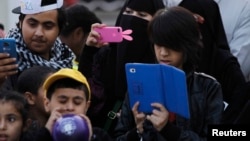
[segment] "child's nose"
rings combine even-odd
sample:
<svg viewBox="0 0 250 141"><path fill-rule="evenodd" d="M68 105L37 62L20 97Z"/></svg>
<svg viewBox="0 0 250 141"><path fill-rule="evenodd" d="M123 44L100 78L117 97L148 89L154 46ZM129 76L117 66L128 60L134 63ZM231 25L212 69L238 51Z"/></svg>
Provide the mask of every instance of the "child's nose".
<svg viewBox="0 0 250 141"><path fill-rule="evenodd" d="M72 103L68 103L66 106L66 111L68 111L69 112L74 111L74 104Z"/></svg>
<svg viewBox="0 0 250 141"><path fill-rule="evenodd" d="M160 53L162 54L160 55L167 56L169 55L169 50L165 48L161 48Z"/></svg>
<svg viewBox="0 0 250 141"><path fill-rule="evenodd" d="M3 119L1 119L0 122L0 130L5 130L6 128L6 121Z"/></svg>

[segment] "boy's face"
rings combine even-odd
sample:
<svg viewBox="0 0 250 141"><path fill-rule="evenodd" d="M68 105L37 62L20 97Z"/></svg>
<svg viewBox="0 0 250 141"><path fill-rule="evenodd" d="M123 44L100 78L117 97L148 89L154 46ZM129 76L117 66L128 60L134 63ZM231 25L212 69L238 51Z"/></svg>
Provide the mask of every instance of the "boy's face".
<svg viewBox="0 0 250 141"><path fill-rule="evenodd" d="M49 11L36 14L27 14L24 19L20 24L22 31L23 38L28 48L32 51L46 59L48 59L50 50L54 44L55 41L59 33L58 18L58 11L56 10L51 10Z"/></svg>
<svg viewBox="0 0 250 141"><path fill-rule="evenodd" d="M87 101L85 94L83 90L74 89L70 88L59 88L55 90L55 91L52 95L51 99L49 100L47 99L45 103L45 108L47 112L52 113L50 112L57 108L64 109L60 111L63 114L83 114L85 115L87 111L90 104L90 101Z"/></svg>
<svg viewBox="0 0 250 141"><path fill-rule="evenodd" d="M169 65L174 66L177 68L182 69L183 67L183 54L182 52L178 52L169 48L168 48L154 44L154 49L157 61L160 64L165 64Z"/></svg>
<svg viewBox="0 0 250 141"><path fill-rule="evenodd" d="M0 105L0 140L3 141L19 141L19 139L23 129L23 120L21 114L17 110L13 104L12 102L2 102L1 100Z"/></svg>

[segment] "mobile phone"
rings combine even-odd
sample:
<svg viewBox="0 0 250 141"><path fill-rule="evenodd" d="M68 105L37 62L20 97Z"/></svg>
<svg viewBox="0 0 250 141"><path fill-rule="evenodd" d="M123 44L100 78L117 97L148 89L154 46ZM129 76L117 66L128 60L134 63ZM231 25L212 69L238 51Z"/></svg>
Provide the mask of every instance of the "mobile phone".
<svg viewBox="0 0 250 141"><path fill-rule="evenodd" d="M6 53L10 54L10 57L15 58L17 58L16 45L15 39L13 38L0 38L0 52L2 53Z"/></svg>
<svg viewBox="0 0 250 141"><path fill-rule="evenodd" d="M118 43L116 42L121 42L123 40L122 33L122 28L120 27L110 26L106 26L108 27L96 28L94 30L99 33L101 37L100 41L103 42L110 42L110 43L114 42Z"/></svg>

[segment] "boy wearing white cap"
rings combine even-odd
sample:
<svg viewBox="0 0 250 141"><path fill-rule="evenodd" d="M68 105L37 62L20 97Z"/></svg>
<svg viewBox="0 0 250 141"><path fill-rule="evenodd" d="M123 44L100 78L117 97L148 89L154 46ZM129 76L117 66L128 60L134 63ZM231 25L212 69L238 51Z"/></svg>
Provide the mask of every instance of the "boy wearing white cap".
<svg viewBox="0 0 250 141"><path fill-rule="evenodd" d="M4 88L11 89L15 88L17 78L22 71L33 66L46 66L51 67L55 69L66 68L72 68L72 61L75 57L72 51L58 39L58 36L63 27L65 23L65 15L61 7L63 6L63 0L21 0L20 6L12 10L13 13L19 14L19 21L17 24L17 28L11 29L6 36L8 38L13 38L16 40L16 44L17 58L10 57L7 53L0 53L0 84L6 83L3 86ZM7 81L5 80L7 77Z"/></svg>

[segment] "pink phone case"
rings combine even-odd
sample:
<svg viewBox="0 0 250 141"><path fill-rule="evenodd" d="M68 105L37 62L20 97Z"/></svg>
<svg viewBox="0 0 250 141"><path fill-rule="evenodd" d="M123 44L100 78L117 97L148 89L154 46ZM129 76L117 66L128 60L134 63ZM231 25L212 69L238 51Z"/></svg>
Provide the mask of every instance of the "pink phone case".
<svg viewBox="0 0 250 141"><path fill-rule="evenodd" d="M120 27L105 27L101 28L95 28L94 30L98 32L101 36L101 41L104 42L121 42L123 39L122 32L122 28Z"/></svg>

